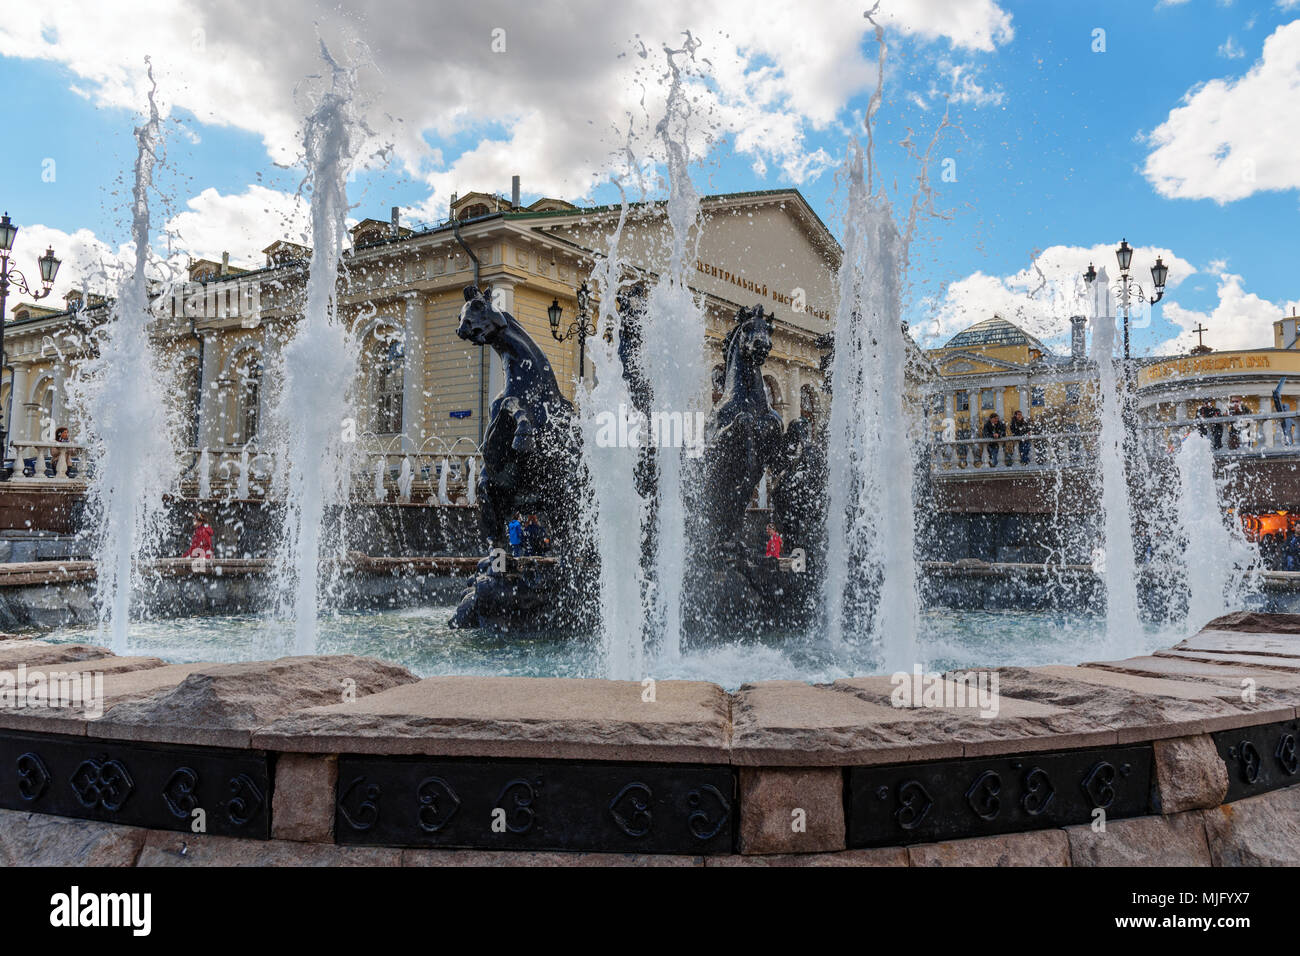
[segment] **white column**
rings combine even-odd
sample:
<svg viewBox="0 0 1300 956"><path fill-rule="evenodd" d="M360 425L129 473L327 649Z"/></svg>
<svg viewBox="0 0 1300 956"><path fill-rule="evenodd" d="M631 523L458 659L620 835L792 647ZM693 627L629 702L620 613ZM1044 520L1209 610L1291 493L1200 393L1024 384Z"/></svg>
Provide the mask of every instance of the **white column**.
<svg viewBox="0 0 1300 956"><path fill-rule="evenodd" d="M403 347L404 351L403 374L402 449L409 454L419 449L427 435L424 420L424 405L425 372L424 361L425 318L424 300L419 293L408 293L405 298L405 308L403 332Z"/></svg>
<svg viewBox="0 0 1300 956"><path fill-rule="evenodd" d="M221 403L223 396L218 384L221 368L219 339L217 333L211 331L203 333L202 362L202 387L199 406L199 448L215 449L221 442Z"/></svg>
<svg viewBox="0 0 1300 956"><path fill-rule="evenodd" d="M27 365L14 362L13 367L10 402L10 429L9 440L16 445L21 441L25 441L30 439L27 427L28 420L27 403L29 388L29 369Z"/></svg>

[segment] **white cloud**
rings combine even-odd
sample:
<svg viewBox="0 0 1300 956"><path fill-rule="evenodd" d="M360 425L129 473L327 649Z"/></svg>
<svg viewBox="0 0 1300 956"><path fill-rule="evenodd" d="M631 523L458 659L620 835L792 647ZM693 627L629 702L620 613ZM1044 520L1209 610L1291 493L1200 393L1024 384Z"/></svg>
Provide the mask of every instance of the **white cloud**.
<svg viewBox="0 0 1300 956"><path fill-rule="evenodd" d="M279 238L310 245L309 205L302 197L252 184L244 193L223 196L210 187L187 202L187 209L168 220L164 229L175 252L199 258L219 260L223 252L230 252L232 264L245 267L260 267L263 263L258 252Z"/></svg>
<svg viewBox="0 0 1300 956"><path fill-rule="evenodd" d="M1245 50L1239 45L1234 37L1230 35L1217 49L1217 55L1227 59L1243 59L1246 55Z"/></svg>
<svg viewBox="0 0 1300 956"><path fill-rule="evenodd" d="M1278 28L1265 42L1261 57L1240 79L1216 79L1192 89L1147 140L1153 147L1143 172L1159 194L1171 198L1212 199L1221 204L1264 191L1300 189L1300 164L1296 160L1291 125L1280 119L1300 114L1300 20Z"/></svg>
<svg viewBox="0 0 1300 956"><path fill-rule="evenodd" d="M1297 303L1275 304L1243 289L1242 276L1224 271L1218 273L1218 302L1210 311L1199 311L1187 309L1172 301L1164 305L1163 317L1183 330L1158 346L1155 351L1160 354L1183 354L1199 343L1200 339L1192 330L1198 326L1205 327L1205 344L1219 351L1267 347L1273 344L1272 322L1290 312Z"/></svg>
<svg viewBox="0 0 1300 956"><path fill-rule="evenodd" d="M358 76L371 136L367 151L389 142L409 173L426 181L433 192L429 210L442 210L451 191L508 188L510 174L522 174L526 193L580 198L606 170L629 116L658 115L663 95L663 44L680 46L685 29L699 39L710 82L698 87L717 134L733 136L738 152L796 182L820 173L828 159L805 145L806 130L833 124L850 98L870 88L876 81L870 27L857 0L836 0L811 7L773 5L758 16L750 0L721 0L704 6L691 0L640 0L612 5L602 0L569 0L564 5L482 2L449 8L422 0L357 0L346 7L310 0L259 1L137 0L126 15L119 3L73 2L40 5L0 24L0 56L51 60L67 67L77 88L98 105L138 110L146 99L145 56L152 56L163 110L187 109L202 123L248 130L261 137L274 162L293 163L301 153L299 124L321 66L315 37L323 38L337 57L361 63ZM881 16L887 26L967 55L990 52L1013 38L1011 16L995 0L914 0L888 6ZM477 145L447 164L427 140L482 133ZM964 90L971 97L994 95L975 86ZM492 51L497 30L505 51Z"/></svg>
<svg viewBox="0 0 1300 956"><path fill-rule="evenodd" d="M1116 271L1114 252L1118 242L1087 247L1056 245L1039 252L1027 268L1006 276L989 275L981 271L949 284L941 301L931 304L933 321L915 329L928 347L938 346L956 333L997 313L1052 346L1068 341L1070 315L1086 313L1083 276L1089 264L1104 265L1114 278ZM1191 263L1163 247L1134 247L1132 274L1150 291L1149 269L1160 256L1169 270L1167 290L1172 291L1197 271Z"/></svg>
<svg viewBox="0 0 1300 956"><path fill-rule="evenodd" d="M99 239L88 229L80 229L72 233L39 224L24 225L20 228L11 259L11 266L21 271L31 288L40 289L37 258L51 247L61 263L51 295L36 304L63 309L65 294L73 288L102 293L115 287L133 266L134 243L114 248ZM7 308L33 299L11 290Z"/></svg>

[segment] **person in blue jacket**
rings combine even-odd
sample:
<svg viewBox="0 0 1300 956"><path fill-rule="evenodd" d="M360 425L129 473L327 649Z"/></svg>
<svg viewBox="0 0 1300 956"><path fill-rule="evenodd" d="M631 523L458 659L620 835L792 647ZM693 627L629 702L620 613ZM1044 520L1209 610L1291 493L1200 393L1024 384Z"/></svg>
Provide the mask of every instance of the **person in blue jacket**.
<svg viewBox="0 0 1300 956"><path fill-rule="evenodd" d="M511 547L511 552L513 556L517 557L521 556L523 544L523 529L519 514L517 515L508 523L507 529L509 542Z"/></svg>

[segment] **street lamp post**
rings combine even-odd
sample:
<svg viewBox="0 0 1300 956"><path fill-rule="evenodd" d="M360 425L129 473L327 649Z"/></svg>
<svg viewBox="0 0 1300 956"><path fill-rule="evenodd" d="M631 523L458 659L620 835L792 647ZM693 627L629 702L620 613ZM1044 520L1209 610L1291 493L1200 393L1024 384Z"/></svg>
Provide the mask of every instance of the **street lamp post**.
<svg viewBox="0 0 1300 956"><path fill-rule="evenodd" d="M46 253L37 259L41 280L41 290L32 291L22 273L11 267L10 256L18 230L6 212L0 218L0 370L7 364L4 342L6 319L6 299L11 285L20 293L36 300L42 299L50 294L61 262L54 254L52 247L47 248ZM4 454L8 446L8 436L6 432L6 419L0 414L0 481L7 480L11 475L11 471L3 465ZM16 397L12 393L12 380L11 376L11 406Z"/></svg>
<svg viewBox="0 0 1300 956"><path fill-rule="evenodd" d="M580 359L579 380L585 379L585 338L596 335L596 328L589 309L590 293L585 281L576 293L578 314L575 322L571 323L565 331L561 332L562 308L556 298L547 310L548 319L552 336L557 342L563 342L577 335L579 342L579 355Z"/></svg>
<svg viewBox="0 0 1300 956"><path fill-rule="evenodd" d="M1120 302L1123 315L1123 354L1126 371L1131 357L1130 342L1130 313L1133 299L1155 305L1163 296L1169 270L1159 255L1150 271L1155 292L1149 298L1139 282L1129 274L1133 253L1132 248L1124 238L1115 252L1120 271L1120 279L1114 290ZM1090 288L1097 277L1097 273L1091 262L1083 277Z"/></svg>

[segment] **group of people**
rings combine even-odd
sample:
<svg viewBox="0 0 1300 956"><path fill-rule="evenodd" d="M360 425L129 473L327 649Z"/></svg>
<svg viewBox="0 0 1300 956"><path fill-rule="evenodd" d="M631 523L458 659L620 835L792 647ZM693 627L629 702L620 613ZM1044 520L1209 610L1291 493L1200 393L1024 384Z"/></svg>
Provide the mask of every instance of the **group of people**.
<svg viewBox="0 0 1300 956"><path fill-rule="evenodd" d="M529 514L526 519L519 513L507 524L507 535L513 557L543 555L550 548L550 540L536 514Z"/></svg>
<svg viewBox="0 0 1300 956"><path fill-rule="evenodd" d="M997 412L991 413L982 430L982 437L993 440L988 443L989 462L991 466L997 466L1002 440L1006 439L1009 431L1013 439L1019 439L1013 442L1008 442L1007 460L1010 464L1012 454L1018 449L1020 463L1027 466L1030 461L1030 442L1027 436L1031 433L1031 423L1018 408L1013 414L1009 424L1003 423Z"/></svg>

